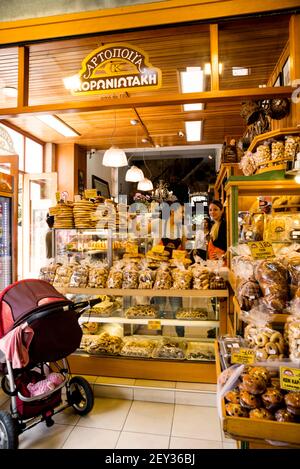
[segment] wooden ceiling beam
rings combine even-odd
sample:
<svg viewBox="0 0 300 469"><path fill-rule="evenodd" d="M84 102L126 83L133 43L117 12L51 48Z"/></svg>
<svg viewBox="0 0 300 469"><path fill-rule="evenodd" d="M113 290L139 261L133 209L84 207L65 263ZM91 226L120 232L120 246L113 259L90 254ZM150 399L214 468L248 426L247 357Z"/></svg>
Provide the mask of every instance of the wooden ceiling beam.
<svg viewBox="0 0 300 469"><path fill-rule="evenodd" d="M11 117L18 115L30 113L33 114L78 112L103 111L111 109L120 109L159 106L167 106L203 102L219 102L229 100L234 101L238 101L250 99L266 99L274 97L291 97L293 90L291 86L283 87L272 87L226 90L212 91L197 93L188 93L184 94L178 93L171 93L167 94L155 93L149 96L145 96L137 95L126 98L122 98L106 100L95 100L88 102L71 101L62 103L57 103L46 105L22 106L15 108L6 108L0 109L0 118Z"/></svg>

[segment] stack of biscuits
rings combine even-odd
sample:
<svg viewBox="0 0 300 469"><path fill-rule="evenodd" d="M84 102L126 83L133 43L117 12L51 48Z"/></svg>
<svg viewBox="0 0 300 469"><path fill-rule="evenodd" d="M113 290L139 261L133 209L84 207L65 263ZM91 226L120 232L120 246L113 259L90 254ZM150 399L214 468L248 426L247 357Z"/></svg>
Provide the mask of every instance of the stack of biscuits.
<svg viewBox="0 0 300 469"><path fill-rule="evenodd" d="M92 228L93 224L91 220L91 215L94 211L94 203L84 199L74 202L74 206L73 210L75 223L75 227L78 228Z"/></svg>
<svg viewBox="0 0 300 469"><path fill-rule="evenodd" d="M74 226L73 211L73 206L74 205L70 204L61 203L56 206L54 211L52 210L53 215L54 213L54 228L58 229L59 228L73 228Z"/></svg>

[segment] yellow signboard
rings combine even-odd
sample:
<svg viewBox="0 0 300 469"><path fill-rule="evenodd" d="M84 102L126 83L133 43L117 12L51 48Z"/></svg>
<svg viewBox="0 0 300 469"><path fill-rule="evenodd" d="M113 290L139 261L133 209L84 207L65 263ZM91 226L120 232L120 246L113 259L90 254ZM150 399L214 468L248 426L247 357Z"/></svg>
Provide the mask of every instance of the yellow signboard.
<svg viewBox="0 0 300 469"><path fill-rule="evenodd" d="M83 60L81 69L76 77L66 77L64 81L72 94L72 95L111 94L113 91L124 92L140 91L158 89L161 87L161 69L153 67L149 61L148 54L137 46L124 43L114 43L102 46L94 50Z"/></svg>
<svg viewBox="0 0 300 469"><path fill-rule="evenodd" d="M86 189L84 192L85 199L93 199L97 197L97 190L95 189Z"/></svg>
<svg viewBox="0 0 300 469"><path fill-rule="evenodd" d="M174 259L181 260L185 259L186 255L186 251L178 250L173 250L172 253L172 258Z"/></svg>
<svg viewBox="0 0 300 469"><path fill-rule="evenodd" d="M252 242L248 243L248 244L250 248L253 259L263 259L272 258L274 257L274 253L273 248L271 243L266 241L258 241L256 242Z"/></svg>
<svg viewBox="0 0 300 469"><path fill-rule="evenodd" d="M157 253L162 254L164 251L164 246L162 245L156 245L152 247L152 251L153 253Z"/></svg>
<svg viewBox="0 0 300 469"><path fill-rule="evenodd" d="M231 355L231 362L232 364L236 363L241 364L253 364L255 360L255 352L253 349L245 348L240 348L237 352L233 352Z"/></svg>
<svg viewBox="0 0 300 469"><path fill-rule="evenodd" d="M291 391L300 391L300 369L280 366L280 388L283 389Z"/></svg>
<svg viewBox="0 0 300 469"><path fill-rule="evenodd" d="M161 330L161 321L159 320L149 320L148 323L148 329L151 330Z"/></svg>
<svg viewBox="0 0 300 469"><path fill-rule="evenodd" d="M137 255L138 253L138 245L130 243L131 242L127 242L126 245L126 253L132 255Z"/></svg>

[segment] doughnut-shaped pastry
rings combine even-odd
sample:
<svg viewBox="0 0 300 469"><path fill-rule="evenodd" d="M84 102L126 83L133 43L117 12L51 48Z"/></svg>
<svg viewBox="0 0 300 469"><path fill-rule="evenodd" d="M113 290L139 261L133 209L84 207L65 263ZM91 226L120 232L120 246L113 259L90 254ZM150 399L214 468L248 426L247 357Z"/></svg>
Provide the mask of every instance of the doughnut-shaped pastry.
<svg viewBox="0 0 300 469"><path fill-rule="evenodd" d="M264 347L268 342L269 340L268 336L264 333L258 333L255 339L256 344L260 347Z"/></svg>
<svg viewBox="0 0 300 469"><path fill-rule="evenodd" d="M257 367L251 367L249 371L249 374L263 378L267 384L270 382L270 376L269 372L267 368L263 367L255 366Z"/></svg>
<svg viewBox="0 0 300 469"><path fill-rule="evenodd" d="M248 417L248 411L241 406L240 404L228 403L229 404L225 404L226 413L231 416L238 417Z"/></svg>
<svg viewBox="0 0 300 469"><path fill-rule="evenodd" d="M251 394L258 395L263 393L266 389L266 382L263 378L256 376L248 374L243 377L243 388Z"/></svg>
<svg viewBox="0 0 300 469"><path fill-rule="evenodd" d="M254 347L256 345L256 341L255 341L254 337L250 336L247 336L246 339L248 343L250 348Z"/></svg>
<svg viewBox="0 0 300 469"><path fill-rule="evenodd" d="M261 395L262 399L265 409L272 410L276 408L280 407L283 401L283 395L278 389L272 388L267 388L265 392Z"/></svg>
<svg viewBox="0 0 300 469"><path fill-rule="evenodd" d="M269 410L262 408L258 409L254 409L250 411L249 416L250 418L255 419L261 419L270 420L274 420L274 416L273 415Z"/></svg>
<svg viewBox="0 0 300 469"><path fill-rule="evenodd" d="M262 404L260 396L256 396L252 394L251 394L247 391L244 390L240 392L240 403L243 408L249 409L253 409L258 408L262 406Z"/></svg>
<svg viewBox="0 0 300 469"><path fill-rule="evenodd" d="M270 342L272 342L276 343L281 341L282 339L282 334L279 332L277 331L273 333L270 338Z"/></svg>
<svg viewBox="0 0 300 469"><path fill-rule="evenodd" d="M294 416L290 413L288 412L286 408L282 408L282 409L277 410L275 414L275 419L280 422L291 422L295 421L295 420Z"/></svg>
<svg viewBox="0 0 300 469"><path fill-rule="evenodd" d="M239 404L240 402L240 393L238 389L233 389L225 394L225 399L230 402L232 403Z"/></svg>
<svg viewBox="0 0 300 469"><path fill-rule="evenodd" d="M275 361L279 360L279 355L277 354L273 355L269 355L267 359L267 361Z"/></svg>
<svg viewBox="0 0 300 469"><path fill-rule="evenodd" d="M256 357L258 361L264 361L268 359L268 354L264 348L260 348L256 349Z"/></svg>
<svg viewBox="0 0 300 469"><path fill-rule="evenodd" d="M265 349L269 356L270 355L277 355L278 353L278 348L276 343L272 342L267 342L265 346Z"/></svg>

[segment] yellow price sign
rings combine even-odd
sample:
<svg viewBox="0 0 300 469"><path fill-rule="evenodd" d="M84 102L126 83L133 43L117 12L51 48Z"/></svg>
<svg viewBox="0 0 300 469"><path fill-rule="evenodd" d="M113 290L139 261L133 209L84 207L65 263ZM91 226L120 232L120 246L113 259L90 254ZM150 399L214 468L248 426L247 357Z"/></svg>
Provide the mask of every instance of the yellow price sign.
<svg viewBox="0 0 300 469"><path fill-rule="evenodd" d="M61 196L60 192L56 192L55 195L56 202L59 202L61 200Z"/></svg>
<svg viewBox="0 0 300 469"><path fill-rule="evenodd" d="M300 391L300 369L280 366L280 388L283 389L293 391Z"/></svg>
<svg viewBox="0 0 300 469"><path fill-rule="evenodd" d="M186 251L180 250L173 250L172 253L172 258L174 259L181 260L185 259L186 255Z"/></svg>
<svg viewBox="0 0 300 469"><path fill-rule="evenodd" d="M151 250L152 250L153 253L157 253L162 254L164 251L164 246L162 245L155 245L157 246L153 246Z"/></svg>
<svg viewBox="0 0 300 469"><path fill-rule="evenodd" d="M137 245L130 243L126 243L126 252L127 254L136 255L138 254L138 245Z"/></svg>
<svg viewBox="0 0 300 469"><path fill-rule="evenodd" d="M241 364L253 364L255 360L255 352L253 349L245 348L240 348L237 352L233 352L231 355L231 362L232 364L236 363Z"/></svg>
<svg viewBox="0 0 300 469"><path fill-rule="evenodd" d="M95 189L86 189L84 192L85 199L93 199L97 197L97 190Z"/></svg>
<svg viewBox="0 0 300 469"><path fill-rule="evenodd" d="M148 323L148 329L151 330L161 330L161 321L159 320L149 320Z"/></svg>
<svg viewBox="0 0 300 469"><path fill-rule="evenodd" d="M253 259L265 259L274 257L274 251L271 243L266 241L259 241L255 242L249 242L248 244L250 248Z"/></svg>

